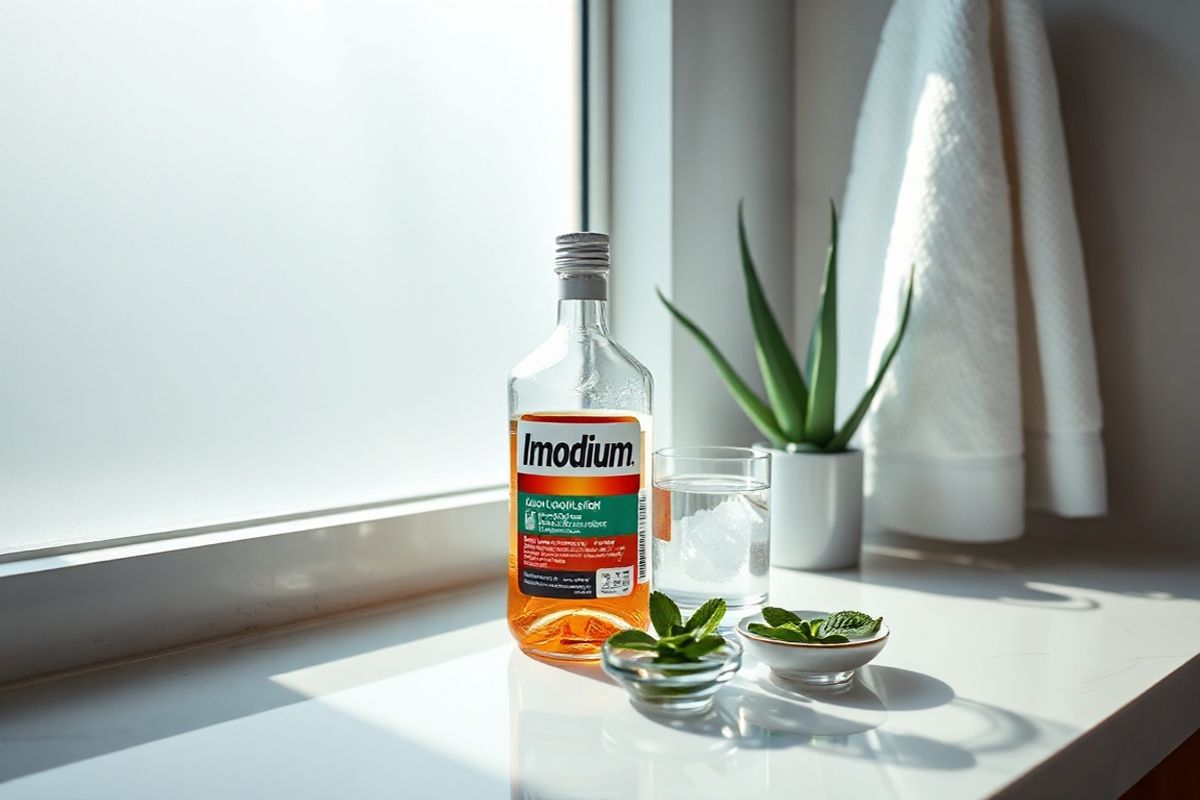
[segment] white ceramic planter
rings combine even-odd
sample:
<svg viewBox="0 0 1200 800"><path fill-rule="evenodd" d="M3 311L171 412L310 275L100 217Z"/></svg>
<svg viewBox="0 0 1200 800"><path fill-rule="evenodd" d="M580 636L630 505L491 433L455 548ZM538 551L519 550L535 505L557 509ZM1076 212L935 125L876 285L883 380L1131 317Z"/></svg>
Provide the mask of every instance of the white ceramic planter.
<svg viewBox="0 0 1200 800"><path fill-rule="evenodd" d="M825 570L853 566L859 562L862 536L863 480L863 460L861 450L836 453L788 452L767 447L772 455L770 559L773 566L812 570Z"/></svg>

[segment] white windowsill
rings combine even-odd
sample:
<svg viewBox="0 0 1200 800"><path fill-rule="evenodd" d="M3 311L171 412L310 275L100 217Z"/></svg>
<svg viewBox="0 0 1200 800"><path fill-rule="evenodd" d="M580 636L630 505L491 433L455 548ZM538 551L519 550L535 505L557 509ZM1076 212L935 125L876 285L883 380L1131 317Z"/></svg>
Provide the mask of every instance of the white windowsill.
<svg viewBox="0 0 1200 800"><path fill-rule="evenodd" d="M52 672L136 656L248 631L276 626L501 575L507 550L506 529L507 489L500 488L183 532L179 535L147 537L88 550L41 555L0 564L0 685Z"/></svg>
<svg viewBox="0 0 1200 800"><path fill-rule="evenodd" d="M772 601L785 606L857 607L886 615L894 635L852 694L788 699L772 693L752 661L723 692L718 716L667 726L633 712L623 693L590 667L561 669L528 659L513 648L505 625L503 582L420 598L319 624L308 624L0 693L0 794L12 799L77 796L136 798L433 796L485 798L536 795L580 797L795 797L798 786L812 797L975 797L1112 796L1121 793L1200 725L1200 561L1029 540L968 551L895 537L870 545L862 570L823 574L773 570Z"/></svg>
<svg viewBox="0 0 1200 800"><path fill-rule="evenodd" d="M42 550L24 554L5 554L0 559L0 578L73 566L79 566L229 543L254 538L376 522L395 518L448 510L477 504L503 501L507 500L507 488L495 487L427 498L372 504L366 506L296 515L275 519L260 520L115 540L99 546Z"/></svg>

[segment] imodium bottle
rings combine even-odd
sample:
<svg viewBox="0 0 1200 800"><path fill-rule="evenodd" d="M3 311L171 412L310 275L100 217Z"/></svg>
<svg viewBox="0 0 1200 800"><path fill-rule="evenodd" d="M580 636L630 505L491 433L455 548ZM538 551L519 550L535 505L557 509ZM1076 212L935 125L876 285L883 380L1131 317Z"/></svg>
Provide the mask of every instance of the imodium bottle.
<svg viewBox="0 0 1200 800"><path fill-rule="evenodd" d="M559 283L558 324L551 336L512 370L508 385L510 440L510 526L508 610L509 625L521 649L537 655L561 659L595 659L604 640L619 629L646 626L649 588L646 506L650 459L652 378L648 370L612 339L608 324L609 239L605 234L573 233L557 237L555 270Z"/></svg>

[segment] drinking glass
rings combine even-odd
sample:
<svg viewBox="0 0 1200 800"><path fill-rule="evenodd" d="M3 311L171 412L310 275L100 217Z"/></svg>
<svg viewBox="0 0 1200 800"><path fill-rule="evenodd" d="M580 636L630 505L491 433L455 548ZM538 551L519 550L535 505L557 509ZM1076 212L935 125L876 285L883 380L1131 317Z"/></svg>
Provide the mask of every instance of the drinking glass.
<svg viewBox="0 0 1200 800"><path fill-rule="evenodd" d="M684 610L694 609L712 596L726 599L731 622L767 603L769 574L769 517L770 453L750 448L721 446L666 447L653 454L653 587L667 594Z"/></svg>

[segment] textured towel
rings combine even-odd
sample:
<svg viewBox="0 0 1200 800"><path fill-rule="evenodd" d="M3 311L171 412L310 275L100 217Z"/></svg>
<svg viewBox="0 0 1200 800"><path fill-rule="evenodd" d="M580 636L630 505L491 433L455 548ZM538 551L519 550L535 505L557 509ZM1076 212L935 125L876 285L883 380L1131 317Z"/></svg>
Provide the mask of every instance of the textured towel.
<svg viewBox="0 0 1200 800"><path fill-rule="evenodd" d="M1106 512L1100 405L1082 254L1074 212L1054 76L1040 10L1033 0L896 0L885 26L861 110L839 237L841 360L838 393L839 416L844 418L856 402L893 330L911 264L915 269L915 295L909 329L860 437L867 456L867 525L947 539L996 542L1022 534L1025 505L1069 516L1094 516Z"/></svg>

